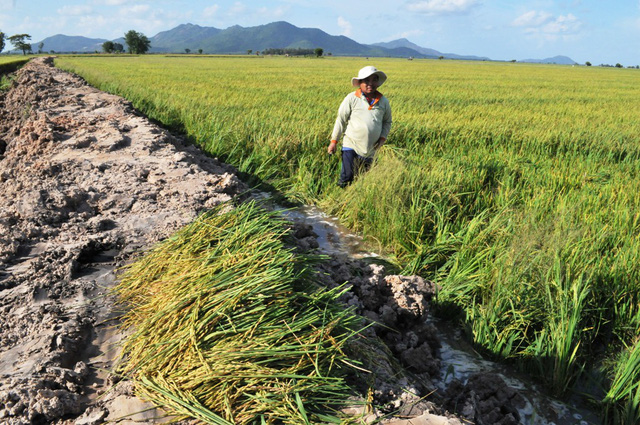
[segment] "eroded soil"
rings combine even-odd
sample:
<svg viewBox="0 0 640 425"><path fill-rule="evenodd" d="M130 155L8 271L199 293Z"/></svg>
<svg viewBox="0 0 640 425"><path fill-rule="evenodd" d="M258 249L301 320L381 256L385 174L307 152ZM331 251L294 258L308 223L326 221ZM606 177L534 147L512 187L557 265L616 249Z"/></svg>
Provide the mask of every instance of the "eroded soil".
<svg viewBox="0 0 640 425"><path fill-rule="evenodd" d="M151 423L166 420L162 413L134 397L132 384L109 373L117 358L119 342L123 337L117 326L118 313L108 292L117 280L117 269L154 244L193 220L199 213L248 190L231 167L209 157L136 112L127 100L91 88L82 79L54 68L52 58L38 58L21 69L11 91L0 96L0 314L0 422L4 424L56 423L60 424ZM374 401L379 407L370 419L393 416L384 422L399 424L460 424L463 417L479 424L518 424L518 394L506 386L498 376L478 377L443 394L433 393L439 375L438 342L433 330L425 321L434 286L418 277L388 276L382 266L337 256L320 267L318 275L330 286L349 282L351 289L343 299L361 314L379 323L366 332L381 343L376 351L363 354L363 363L375 373L354 372L353 383L364 391L374 382ZM308 249L317 246L310 228L297 224L293 227L299 246ZM459 419L447 412L459 411Z"/></svg>

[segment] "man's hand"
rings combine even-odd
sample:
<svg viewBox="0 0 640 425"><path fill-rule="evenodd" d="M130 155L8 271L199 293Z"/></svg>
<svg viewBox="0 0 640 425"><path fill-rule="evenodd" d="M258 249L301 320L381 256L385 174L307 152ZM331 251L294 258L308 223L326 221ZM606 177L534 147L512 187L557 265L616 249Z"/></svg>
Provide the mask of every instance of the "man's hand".
<svg viewBox="0 0 640 425"><path fill-rule="evenodd" d="M332 140L329 145L327 150L329 155L331 155L335 153L337 149L337 142L338 141Z"/></svg>
<svg viewBox="0 0 640 425"><path fill-rule="evenodd" d="M374 149L376 150L378 149L385 144L386 140L385 138L381 137L380 137L376 143L374 145Z"/></svg>

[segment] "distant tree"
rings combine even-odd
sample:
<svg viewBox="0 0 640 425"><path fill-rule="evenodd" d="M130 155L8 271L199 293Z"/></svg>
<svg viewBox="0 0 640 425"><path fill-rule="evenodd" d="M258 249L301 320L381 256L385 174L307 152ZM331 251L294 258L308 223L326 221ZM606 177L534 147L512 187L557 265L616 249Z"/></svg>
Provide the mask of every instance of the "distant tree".
<svg viewBox="0 0 640 425"><path fill-rule="evenodd" d="M128 47L129 53L134 54L145 54L149 50L150 46L150 41L145 35L134 30L129 30L125 35L125 42Z"/></svg>
<svg viewBox="0 0 640 425"><path fill-rule="evenodd" d="M248 55L251 55L252 53L252 49L248 49L247 52Z"/></svg>
<svg viewBox="0 0 640 425"><path fill-rule="evenodd" d="M32 37L28 34L16 34L7 38L13 45L16 50L22 50L24 56L28 52L32 52L31 44L26 42L26 40L30 40Z"/></svg>
<svg viewBox="0 0 640 425"><path fill-rule="evenodd" d="M262 55L274 55L297 56L308 56L316 54L315 50L311 49L297 48L270 48L262 51Z"/></svg>
<svg viewBox="0 0 640 425"><path fill-rule="evenodd" d="M203 53L203 49L198 49L198 53L201 54Z"/></svg>
<svg viewBox="0 0 640 425"><path fill-rule="evenodd" d="M5 35L1 30L0 32L0 53L4 50L5 44Z"/></svg>
<svg viewBox="0 0 640 425"><path fill-rule="evenodd" d="M618 68L622 68L623 67L620 63L616 63L615 67Z"/></svg>
<svg viewBox="0 0 640 425"><path fill-rule="evenodd" d="M188 54L192 51L188 48L185 48L185 53Z"/></svg>
<svg viewBox="0 0 640 425"><path fill-rule="evenodd" d="M321 57L323 55L324 51L323 49L318 47L318 48L315 49L314 52L316 56L317 57Z"/></svg>
<svg viewBox="0 0 640 425"><path fill-rule="evenodd" d="M585 65L589 67L590 66L592 66L591 62L587 61L586 60Z"/></svg>
<svg viewBox="0 0 640 425"><path fill-rule="evenodd" d="M113 53L115 49L114 44L112 41L107 41L102 44L102 48L103 52L109 54Z"/></svg>
<svg viewBox="0 0 640 425"><path fill-rule="evenodd" d="M511 62L514 63L518 61L516 59L512 59Z"/></svg>
<svg viewBox="0 0 640 425"><path fill-rule="evenodd" d="M43 53L43 51L44 43L42 42L41 41L38 45L38 52L39 54Z"/></svg>
<svg viewBox="0 0 640 425"><path fill-rule="evenodd" d="M120 53L124 52L124 47L122 44L118 43L114 43L113 45L113 49L115 53Z"/></svg>
<svg viewBox="0 0 640 425"><path fill-rule="evenodd" d="M443 60L444 58L444 56L439 56L438 58L439 60Z"/></svg>

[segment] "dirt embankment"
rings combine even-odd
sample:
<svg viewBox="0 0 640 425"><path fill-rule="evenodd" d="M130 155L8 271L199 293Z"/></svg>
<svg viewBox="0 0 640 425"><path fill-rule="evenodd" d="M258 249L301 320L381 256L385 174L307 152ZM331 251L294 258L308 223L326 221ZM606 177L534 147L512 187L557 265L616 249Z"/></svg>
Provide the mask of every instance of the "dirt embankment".
<svg viewBox="0 0 640 425"><path fill-rule="evenodd" d="M116 280L116 270L135 255L194 219L198 213L249 189L237 177L233 168L209 157L138 114L129 102L89 87L83 80L54 68L51 59L37 58L22 69L11 91L0 97L0 294L0 424L50 423L87 425L106 422L129 423L151 423L162 412L142 410L148 407L133 396L131 384L113 377L107 372L116 358L121 335L115 325L117 313L108 292ZM406 417L414 417L413 424L460 423L457 419L432 415L464 407L464 416L479 423L504 424L517 423L517 394L499 382L473 388L460 386L448 397L433 397L427 401L420 399L434 389L433 380L438 378L437 341L424 321L433 287L419 278L386 276L382 267L337 258L322 267L328 286L348 281L354 286L344 301L357 307L360 313L388 326L369 330L385 342L378 353L372 354L368 364L378 369L375 400L388 411L395 411ZM302 246L314 245L313 236L304 225L295 229ZM411 372L397 374L401 364Z"/></svg>
<svg viewBox="0 0 640 425"><path fill-rule="evenodd" d="M115 268L122 265L133 254L167 236L196 217L198 213L248 188L237 179L232 168L206 156L136 113L129 102L90 87L80 79L53 67L51 60L36 59L21 70L15 86L2 100L3 117L0 130L0 291L0 423L43 423L82 414L91 401L113 383L102 370L110 367L116 354L119 336L110 320L114 315L112 300L105 296L115 279ZM95 414L111 421L140 407L125 407L125 392L117 395L119 408L99 411ZM151 415L141 414L135 419L143 419Z"/></svg>

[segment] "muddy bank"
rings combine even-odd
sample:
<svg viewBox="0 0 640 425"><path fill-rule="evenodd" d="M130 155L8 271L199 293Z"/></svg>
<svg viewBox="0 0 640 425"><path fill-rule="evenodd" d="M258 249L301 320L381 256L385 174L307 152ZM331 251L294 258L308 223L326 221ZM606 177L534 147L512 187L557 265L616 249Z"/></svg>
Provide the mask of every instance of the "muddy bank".
<svg viewBox="0 0 640 425"><path fill-rule="evenodd" d="M233 168L207 156L137 113L129 102L89 87L83 80L54 68L51 59L39 58L24 67L10 92L1 95L0 150L0 329L0 422L9 424L46 423L72 424L127 423L150 423L163 420L161 411L144 409L149 407L134 397L131 384L107 373L117 358L119 334L113 300L107 294L117 279L116 270L148 247L194 219L201 212L248 190ZM343 301L380 324L368 330L370 338L380 339L379 349L362 359L374 374L354 373L353 383L366 392L366 383L374 382L374 401L380 407L371 418L394 415L393 423L433 424L462 423L448 412L456 411L479 424L518 424L516 406L521 400L496 376L487 376L454 388L451 394L431 394L439 377L438 342L433 330L425 321L434 287L418 277L389 276L381 265L335 256L317 271L329 287L348 281L352 288ZM318 243L308 226L296 225L293 230L301 249L313 249Z"/></svg>
<svg viewBox="0 0 640 425"><path fill-rule="evenodd" d="M207 157L138 114L127 101L91 88L78 78L53 68L51 60L36 59L21 70L14 88L2 98L3 117L0 129L0 243L0 333L0 420L4 423L47 423L60 419L80 416L114 381L104 372L112 366L120 336L110 320L115 314L112 300L105 296L115 280L115 270L135 254L194 219L200 211L230 199L235 194L248 188L237 179L232 168ZM130 397L131 389L124 385L121 391L114 393L115 404L103 408L108 402L100 400L101 409L90 411L88 423L98 423L99 418L112 420L141 408L127 405L122 397ZM137 417L147 420L149 413Z"/></svg>

